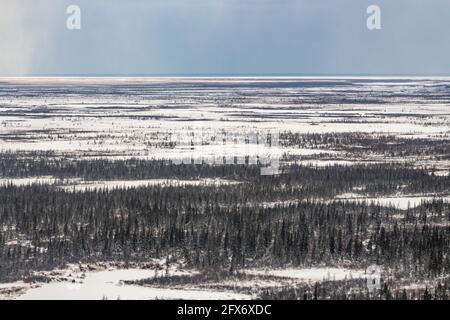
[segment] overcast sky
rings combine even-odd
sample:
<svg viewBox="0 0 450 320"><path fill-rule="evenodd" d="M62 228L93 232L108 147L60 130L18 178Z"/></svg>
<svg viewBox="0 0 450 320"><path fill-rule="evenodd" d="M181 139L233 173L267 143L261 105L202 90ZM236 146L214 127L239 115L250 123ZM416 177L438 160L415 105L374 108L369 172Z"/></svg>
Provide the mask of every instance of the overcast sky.
<svg viewBox="0 0 450 320"><path fill-rule="evenodd" d="M321 74L325 75L348 74L398 75L403 74L450 74L450 0L127 0L0 0L0 75L218 75ZM80 5L82 21L81 30L67 30L66 25L66 7L72 4ZM366 28L367 7L374 3L381 7L382 30L371 31Z"/></svg>

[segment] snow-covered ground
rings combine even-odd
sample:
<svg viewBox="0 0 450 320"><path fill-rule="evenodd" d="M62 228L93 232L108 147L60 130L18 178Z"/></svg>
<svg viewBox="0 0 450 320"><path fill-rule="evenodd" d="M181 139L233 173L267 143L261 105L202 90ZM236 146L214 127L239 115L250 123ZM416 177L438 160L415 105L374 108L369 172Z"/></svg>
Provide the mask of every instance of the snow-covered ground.
<svg viewBox="0 0 450 320"><path fill-rule="evenodd" d="M127 284L123 281L146 279L164 275L166 271L152 268L148 269L132 268L128 269L114 268L95 270L83 270L71 264L68 269L40 273L46 275L52 275L50 283L35 283L31 284L20 281L12 283L0 284L0 298L7 298L6 292L15 293L11 298L22 300L75 300L126 299L141 300L164 299L189 299L216 300L227 299L246 300L254 298L252 294L239 293L239 290L252 288L256 290L265 288L278 287L300 283L311 283L321 281L334 281L366 278L367 274L362 270L354 270L342 268L330 268L322 267L318 268L258 269L252 269L242 270L244 274L256 277L250 280L225 279L221 282L209 282L205 284L200 283L184 286L177 285L172 288L159 286ZM187 271L171 267L168 276L193 275L197 273L191 270ZM218 286L223 288L218 291Z"/></svg>
<svg viewBox="0 0 450 320"><path fill-rule="evenodd" d="M50 176L45 176L47 177L40 177L18 178L0 178L0 186L4 185L25 186L36 184L58 184L62 182L58 179Z"/></svg>
<svg viewBox="0 0 450 320"><path fill-rule="evenodd" d="M39 287L29 289L22 295L17 298L21 300L99 300L103 299L114 300L118 299L127 300L179 299L221 300L224 299L250 299L250 296L231 292L224 292L203 290L183 289L157 288L135 285L126 285L121 281L130 280L138 280L153 277L156 273L152 270L128 269L119 270L91 272L86 272L84 279L78 280L74 282L60 282L45 284Z"/></svg>
<svg viewBox="0 0 450 320"><path fill-rule="evenodd" d="M376 197L378 198L370 197L364 197L351 193L338 196L337 199L345 200L347 201L359 203L365 202L368 203L372 203L383 206L392 206L397 208L403 210L420 206L422 203L427 202L434 200L442 200L450 203L450 196L404 196L398 195L400 196Z"/></svg>
<svg viewBox="0 0 450 320"><path fill-rule="evenodd" d="M227 154L237 152L239 156L243 149L228 142L225 146L218 142L191 149L173 148L165 145L171 133L187 137L192 132L205 132L218 138L224 133L231 134L248 131L268 132L272 130L302 133L359 132L392 134L404 137L425 137L448 136L450 132L450 111L448 107L446 87L450 79L368 79L254 78L220 79L209 78L167 79L159 78L113 79L97 78L9 79L3 78L1 82L3 90L0 96L0 151L34 151L50 150L67 153L77 157L102 155L113 158L132 157L163 159L180 158L191 152L197 153L201 151L205 157L217 156L219 152ZM298 155L306 155L320 152L292 148L275 151ZM255 153L255 145L250 145L245 149L252 157ZM267 150L256 150L263 153Z"/></svg>
<svg viewBox="0 0 450 320"><path fill-rule="evenodd" d="M300 159L297 163L320 167L331 165L349 165L390 161L412 161L419 166L436 168L436 175L448 176L450 163L447 159L386 159L369 151L365 159L350 159L342 152L318 148L272 147L251 143L234 142L229 138L225 143L221 137L257 131L263 133L290 131L301 134L342 133L355 132L411 138L433 139L450 137L449 78L422 79L362 78L355 79L265 78L228 79L224 78L171 79L165 78L88 78L20 78L12 79L2 78L0 82L0 152L17 151L54 151L58 155L74 159L155 159L178 160L188 158L202 159L210 162L225 156L290 155ZM22 281L0 285L0 298L39 299L251 299L251 295L229 290L216 290L213 283L210 288L186 287L167 288L124 284L123 280L136 280L154 277L155 269L117 268L85 271L72 266L51 282L29 284ZM243 271L248 275L261 277L261 281L249 280L239 282L227 280L220 284L236 288L286 285L291 283L349 279L364 277L365 271L325 267L300 269L253 269ZM240 183L221 179L185 180L155 179L147 180L83 181L79 179L60 179L45 177L0 179L0 185L52 184L70 191L78 191L160 185L192 185ZM336 198L359 202L365 201L405 209L436 198L431 195L419 196L401 195L389 197L370 198L351 193ZM193 145L189 141L191 134L203 137L206 132L206 143ZM7 246L30 246L29 239L6 242ZM263 206L287 205L297 200L281 202L265 202ZM172 276L192 273L176 269L171 271ZM173 140L174 136L184 136L188 141ZM450 197L439 197L450 202Z"/></svg>
<svg viewBox="0 0 450 320"><path fill-rule="evenodd" d="M357 279L366 277L364 270L353 270L342 268L311 268L299 269L289 268L287 269L259 269L247 270L246 273L254 275L268 275L278 277L288 278L298 280L305 282L314 282L327 280L330 281L336 281L348 279Z"/></svg>

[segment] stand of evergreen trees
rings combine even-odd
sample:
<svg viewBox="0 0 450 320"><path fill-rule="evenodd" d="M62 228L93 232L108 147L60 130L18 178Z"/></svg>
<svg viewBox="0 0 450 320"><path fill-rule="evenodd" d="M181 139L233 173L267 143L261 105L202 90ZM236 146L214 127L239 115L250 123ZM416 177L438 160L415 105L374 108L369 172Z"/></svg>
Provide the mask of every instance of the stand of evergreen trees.
<svg viewBox="0 0 450 320"><path fill-rule="evenodd" d="M435 276L450 273L450 204L440 200L433 200L413 209L401 210L364 203L352 203L345 201L319 202L309 196L296 203L271 207L260 205L265 201L286 196L283 192L273 192L272 184L219 186L158 186L121 190L99 190L84 192L71 192L44 185L22 187L8 186L0 187L0 275L3 279L26 271L47 268L67 262L113 259L135 260L172 255L185 260L190 266L202 269L221 268L231 271L254 266L310 266L318 264L339 265L349 260L354 267L378 264L420 275ZM317 191L312 185L309 192Z"/></svg>

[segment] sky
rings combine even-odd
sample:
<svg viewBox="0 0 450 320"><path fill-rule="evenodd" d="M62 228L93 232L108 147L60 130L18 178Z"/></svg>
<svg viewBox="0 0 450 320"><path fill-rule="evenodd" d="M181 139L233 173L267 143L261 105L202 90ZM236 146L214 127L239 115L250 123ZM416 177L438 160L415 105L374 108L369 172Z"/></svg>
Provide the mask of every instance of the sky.
<svg viewBox="0 0 450 320"><path fill-rule="evenodd" d="M69 75L73 76L152 75L450 75L450 0L145 0L0 0L0 76L24 76ZM78 5L81 10L81 30L68 30L65 24L69 16L65 11L69 5ZM381 30L369 30L366 25L368 7L374 4L381 8Z"/></svg>

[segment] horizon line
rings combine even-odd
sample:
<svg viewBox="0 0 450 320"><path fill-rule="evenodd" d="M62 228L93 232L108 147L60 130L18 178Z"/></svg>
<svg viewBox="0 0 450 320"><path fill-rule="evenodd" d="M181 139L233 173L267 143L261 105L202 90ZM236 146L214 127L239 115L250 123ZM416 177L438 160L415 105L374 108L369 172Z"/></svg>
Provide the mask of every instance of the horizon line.
<svg viewBox="0 0 450 320"><path fill-rule="evenodd" d="M330 73L304 74L274 74L267 73L269 74L90 74L86 75L74 74L53 74L19 75L0 75L0 79L10 79L14 78L18 79L37 78L100 78L449 78L450 74L445 73L441 74L427 74L423 73L417 74L366 74L362 73L354 74L334 74Z"/></svg>

